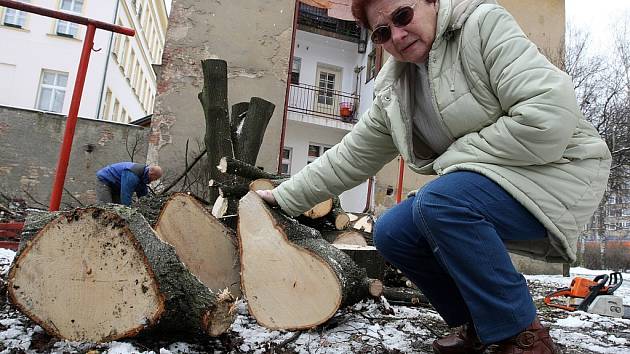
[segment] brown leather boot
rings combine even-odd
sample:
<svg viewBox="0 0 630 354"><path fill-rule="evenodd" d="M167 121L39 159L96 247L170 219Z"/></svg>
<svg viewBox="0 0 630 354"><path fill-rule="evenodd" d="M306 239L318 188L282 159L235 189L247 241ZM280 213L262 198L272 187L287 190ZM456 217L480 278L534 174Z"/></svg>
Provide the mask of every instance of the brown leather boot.
<svg viewBox="0 0 630 354"><path fill-rule="evenodd" d="M478 354L483 353L486 347L485 345L481 343L472 324L464 324L457 333L452 334L434 341L432 345L434 353L439 354L463 354L467 353L474 354Z"/></svg>
<svg viewBox="0 0 630 354"><path fill-rule="evenodd" d="M498 354L554 354L559 353L556 348L549 334L549 328L544 327L537 318L533 323L522 332L515 336L499 343L495 353Z"/></svg>

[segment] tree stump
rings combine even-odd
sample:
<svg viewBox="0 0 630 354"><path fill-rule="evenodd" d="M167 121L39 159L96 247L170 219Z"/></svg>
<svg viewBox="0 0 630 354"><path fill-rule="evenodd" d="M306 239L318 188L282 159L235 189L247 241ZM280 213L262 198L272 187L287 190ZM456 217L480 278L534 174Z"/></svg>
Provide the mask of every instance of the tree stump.
<svg viewBox="0 0 630 354"><path fill-rule="evenodd" d="M359 301L370 295L377 296L380 282L368 279L364 270L360 268L345 254L323 239L318 231L304 226L272 209L254 192L250 192L240 200L239 211L238 233L240 249L242 290L248 301L250 312L262 326L272 329L299 330L311 328L323 323L333 316L339 308Z"/></svg>
<svg viewBox="0 0 630 354"><path fill-rule="evenodd" d="M11 301L17 308L53 336L74 341L104 342L132 336L148 330L154 330L158 333L179 334L196 337L215 336L222 334L228 329L234 318L234 298L227 292L212 292L185 268L172 247L161 241L141 214L130 208L111 204L101 207L92 207L61 213L37 232L25 239L8 275L8 294ZM27 225L26 229L33 230L38 226Z"/></svg>

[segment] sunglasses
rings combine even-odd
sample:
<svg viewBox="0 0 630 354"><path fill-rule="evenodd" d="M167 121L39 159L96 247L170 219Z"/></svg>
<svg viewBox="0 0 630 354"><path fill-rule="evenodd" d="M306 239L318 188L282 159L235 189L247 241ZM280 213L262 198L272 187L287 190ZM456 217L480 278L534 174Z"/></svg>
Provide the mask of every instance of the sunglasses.
<svg viewBox="0 0 630 354"><path fill-rule="evenodd" d="M408 25L413 19L415 14L414 7L416 6L417 2L412 5L400 7L391 14L391 23L395 26L400 28ZM372 33L371 39L374 44L382 44L388 41L391 37L391 30L389 25L382 25L375 28Z"/></svg>

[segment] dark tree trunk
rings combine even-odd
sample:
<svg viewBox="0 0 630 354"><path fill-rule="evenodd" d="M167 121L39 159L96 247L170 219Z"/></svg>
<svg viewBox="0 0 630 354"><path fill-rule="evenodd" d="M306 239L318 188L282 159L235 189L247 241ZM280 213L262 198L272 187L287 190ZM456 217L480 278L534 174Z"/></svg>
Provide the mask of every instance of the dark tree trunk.
<svg viewBox="0 0 630 354"><path fill-rule="evenodd" d="M206 127L205 142L210 169L209 174L210 178L219 181L224 181L226 176L221 174L213 167L219 164L220 159L224 156L234 157L231 137L232 133L228 113L228 108L227 63L222 60L209 59L202 61L202 66L204 77L204 86L202 91L199 95L199 99L202 104L205 116ZM209 194L208 202L213 203L218 195L216 190L210 189Z"/></svg>
<svg viewBox="0 0 630 354"><path fill-rule="evenodd" d="M263 140L267 125L273 114L275 108L274 104L258 97L252 97L250 101L245 120L237 127L233 127L237 137L235 141L234 156L237 159L252 165L256 165L256 160Z"/></svg>

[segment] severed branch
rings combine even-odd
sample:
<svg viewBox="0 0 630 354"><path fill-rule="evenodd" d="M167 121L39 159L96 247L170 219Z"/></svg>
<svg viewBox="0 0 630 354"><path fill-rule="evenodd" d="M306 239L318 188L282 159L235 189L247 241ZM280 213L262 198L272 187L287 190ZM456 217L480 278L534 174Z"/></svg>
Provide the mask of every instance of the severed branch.
<svg viewBox="0 0 630 354"><path fill-rule="evenodd" d="M229 157L225 156L220 159L219 166L218 164L217 168L220 172L238 176L251 180L259 179L263 178L270 179L278 179L285 178L284 176L272 174L264 171L254 166L242 161Z"/></svg>
<svg viewBox="0 0 630 354"><path fill-rule="evenodd" d="M178 176L174 181L161 191L161 195L166 193L170 190L182 179L187 175L190 171L202 158L206 153L207 151L206 149L202 150L199 154L186 169L183 173Z"/></svg>

